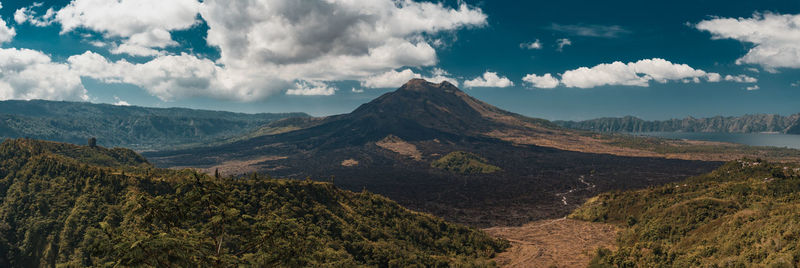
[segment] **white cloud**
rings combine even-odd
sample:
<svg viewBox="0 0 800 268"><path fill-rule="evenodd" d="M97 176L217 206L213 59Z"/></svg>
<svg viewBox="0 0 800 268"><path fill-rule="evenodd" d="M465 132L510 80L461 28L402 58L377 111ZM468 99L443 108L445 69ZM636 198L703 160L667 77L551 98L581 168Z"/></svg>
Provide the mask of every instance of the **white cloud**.
<svg viewBox="0 0 800 268"><path fill-rule="evenodd" d="M572 45L572 43L569 39L565 38L561 38L556 41L557 43L557 50L559 51L563 51L563 48L566 46Z"/></svg>
<svg viewBox="0 0 800 268"><path fill-rule="evenodd" d="M116 96L114 96L115 103L113 103L113 105L120 106L130 106L130 104L126 101L123 100Z"/></svg>
<svg viewBox="0 0 800 268"><path fill-rule="evenodd" d="M796 81L798 82L794 82L790 84L792 87L799 87L800 85L800 81Z"/></svg>
<svg viewBox="0 0 800 268"><path fill-rule="evenodd" d="M541 88L554 88L560 83L567 87L590 88L601 86L631 86L648 87L652 82L663 83L674 81L685 83L699 83L703 81L712 82L728 81L742 83L756 83L757 79L744 75L733 76L729 74L723 77L720 73L708 72L693 68L685 64L678 64L658 58L640 60L635 62L624 63L617 61L607 64L601 64L591 67L582 67L564 72L559 80L548 73L542 76L534 74L527 74L522 81L529 83L534 87Z"/></svg>
<svg viewBox="0 0 800 268"><path fill-rule="evenodd" d="M739 83L756 83L758 80L755 78L742 74L740 75L734 76L730 75L726 75L724 79L726 81L736 82Z"/></svg>
<svg viewBox="0 0 800 268"><path fill-rule="evenodd" d="M475 78L471 80L464 81L464 86L468 88L477 87L497 87L501 88L513 86L513 82L506 77L501 77L495 72L486 71L482 76Z"/></svg>
<svg viewBox="0 0 800 268"><path fill-rule="evenodd" d="M539 39L536 39L534 42L522 43L519 45L521 49L537 50L542 48L542 44Z"/></svg>
<svg viewBox="0 0 800 268"><path fill-rule="evenodd" d="M286 94L289 95L317 96L327 96L334 95L336 88L330 86L322 82L316 81L300 81L295 83L295 87L287 90Z"/></svg>
<svg viewBox="0 0 800 268"><path fill-rule="evenodd" d="M591 37L615 38L621 35L630 33L630 31L618 25L569 25L555 24L555 23L546 28L548 29L573 35Z"/></svg>
<svg viewBox="0 0 800 268"><path fill-rule="evenodd" d="M460 85L457 80L449 77L449 73L439 68L434 68L431 72L431 76L424 77L423 75L416 73L410 69L405 69L401 71L392 70L365 78L361 82L361 86L367 88L398 88L410 80L416 78L421 78L434 83L439 83L443 81L447 81L456 86Z"/></svg>
<svg viewBox="0 0 800 268"><path fill-rule="evenodd" d="M39 16L37 11L33 10L43 6L43 2L35 2L29 6L21 8L15 11L14 16L14 20L19 24L29 23L32 25L39 27L43 27L51 25L53 23L56 13L53 8L48 8L44 15Z"/></svg>
<svg viewBox="0 0 800 268"><path fill-rule="evenodd" d="M88 100L87 92L83 86L79 75L71 70L67 64L53 62L49 56L38 51L27 49L8 48L10 49L0 49L0 100L16 99L79 100Z"/></svg>
<svg viewBox="0 0 800 268"><path fill-rule="evenodd" d="M546 88L548 89L557 87L560 83L558 79L553 77L549 72L541 76L537 76L536 74L529 74L525 76L522 80L530 84L534 87L539 88Z"/></svg>
<svg viewBox="0 0 800 268"><path fill-rule="evenodd" d="M422 78L430 82L435 83L440 83L446 81L452 84L457 87L459 86L459 82L455 79L450 77L451 75L450 73L440 68L432 68L434 69L430 72L432 76L426 77L423 76Z"/></svg>
<svg viewBox="0 0 800 268"><path fill-rule="evenodd" d="M486 24L486 16L481 10L462 3L455 9L446 7L441 3L381 0L359 1L348 0L308 1L301 5L293 0L229 1L209 0L202 3L201 14L210 27L207 39L210 45L219 47L221 54L220 63L230 67L246 69L262 69L288 81L299 79L321 81L344 80L358 80L403 67L433 66L436 62L436 52L423 35L431 35L472 26L482 26Z"/></svg>
<svg viewBox="0 0 800 268"><path fill-rule="evenodd" d="M754 86L750 86L746 87L746 90L751 91L755 90L759 90L761 88L757 85L752 85Z"/></svg>
<svg viewBox="0 0 800 268"><path fill-rule="evenodd" d="M9 42L15 37L16 33L15 29L11 27L8 27L8 26L5 21L1 17L0 19L0 44L4 43Z"/></svg>
<svg viewBox="0 0 800 268"><path fill-rule="evenodd" d="M141 56L139 57L164 55L165 53L155 49L146 46L127 44L129 43L123 43L115 46L111 48L110 52L114 54L127 54L133 56Z"/></svg>
<svg viewBox="0 0 800 268"><path fill-rule="evenodd" d="M139 53L134 55L152 55L157 54L145 50L162 48L177 45L172 39L169 31L186 29L191 27L197 23L196 17L199 11L200 3L195 0L172 0L168 1L156 0L119 0L115 1L101 0L72 0L67 6L56 12L55 20L61 24L63 34L79 28L83 28L102 33L107 38L121 38L122 45L111 52L118 53Z"/></svg>
<svg viewBox="0 0 800 268"><path fill-rule="evenodd" d="M354 93L363 93L364 91L364 89L358 89L354 87L350 90Z"/></svg>
<svg viewBox="0 0 800 268"><path fill-rule="evenodd" d="M706 77L708 82L720 82L722 78L722 76L718 73L708 73Z"/></svg>
<svg viewBox="0 0 800 268"><path fill-rule="evenodd" d="M152 95L166 101L199 96L244 101L252 101L262 99L289 87L286 82L258 74L253 71L241 70L232 70L221 67L207 59L203 59L187 54L161 56L144 63L132 63L123 59L115 62L109 61L101 55L88 51L83 54L72 56L67 60L72 68L82 76L89 77L107 83L127 83L142 87Z"/></svg>
<svg viewBox="0 0 800 268"><path fill-rule="evenodd" d="M749 18L715 18L699 22L696 26L697 29L710 32L714 39L733 39L742 42L750 43L754 45L746 54L737 60L737 64L758 64L768 71L774 71L778 68L800 68L800 15L785 15L770 13L761 14L757 13Z"/></svg>
<svg viewBox="0 0 800 268"><path fill-rule="evenodd" d="M295 0L207 1L185 0L165 1L149 0L73 0L66 7L56 12L55 21L61 24L63 34L81 28L102 34L103 39L91 44L108 48L111 53L154 57L147 62L133 63L124 59L113 62L96 53L89 52L71 57L67 60L77 74L107 83L128 83L144 88L147 92L165 101L198 96L246 101L258 100L279 92L304 95L329 95L336 91L325 82L356 79L369 87L386 86L391 83L375 77L401 68L433 66L437 63L436 50L429 44L442 39L439 34L452 35L456 29L486 26L486 16L481 10L462 3L453 8L440 3L386 0L355 1L349 0L309 1L299 5ZM165 52L164 48L177 45L169 32L193 27L198 13L209 25L206 39L209 45L220 49L220 59L213 61L184 53L176 55ZM446 73L435 68L427 78L405 69L401 74L424 78L434 82L446 80L459 84Z"/></svg>
<svg viewBox="0 0 800 268"><path fill-rule="evenodd" d="M566 87L590 88L599 86L610 85L637 86L648 87L651 80L662 84L673 80L692 79L702 77L708 79L716 79L716 75L710 75L703 70L695 69L685 64L675 64L663 59L656 58L652 59L646 59L635 62L630 62L626 64L618 61L608 64L600 64L590 68L582 67L564 72L561 81Z"/></svg>
<svg viewBox="0 0 800 268"><path fill-rule="evenodd" d="M372 76L365 79L361 82L361 87L372 88L398 88L410 80L414 78L421 78L421 75L416 73L409 69L405 69L401 71L391 70L384 73Z"/></svg>
<svg viewBox="0 0 800 268"><path fill-rule="evenodd" d="M108 44L104 42L100 41L92 41L88 43L92 45L92 46L99 47L106 47Z"/></svg>

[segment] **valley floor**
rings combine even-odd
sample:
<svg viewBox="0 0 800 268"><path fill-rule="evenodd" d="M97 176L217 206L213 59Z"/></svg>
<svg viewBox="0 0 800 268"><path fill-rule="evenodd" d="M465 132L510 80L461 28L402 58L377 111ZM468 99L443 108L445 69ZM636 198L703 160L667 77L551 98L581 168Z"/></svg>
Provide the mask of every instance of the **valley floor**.
<svg viewBox="0 0 800 268"><path fill-rule="evenodd" d="M615 249L615 241L618 230L613 224L597 223L563 218L536 221L519 227L495 227L483 229L490 235L508 240L511 244L511 248L498 255L494 260L502 267L586 267L589 263L598 248L603 247L610 249Z"/></svg>

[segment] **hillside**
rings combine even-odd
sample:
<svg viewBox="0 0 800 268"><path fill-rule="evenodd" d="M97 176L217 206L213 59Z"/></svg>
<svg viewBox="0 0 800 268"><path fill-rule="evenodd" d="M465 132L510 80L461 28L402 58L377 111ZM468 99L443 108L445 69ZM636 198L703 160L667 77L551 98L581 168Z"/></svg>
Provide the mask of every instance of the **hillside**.
<svg viewBox="0 0 800 268"><path fill-rule="evenodd" d="M388 199L365 191L358 193L340 190L328 183L273 179L254 175L246 178L217 178L185 170L179 171L154 168L131 150L95 148L17 138L0 143L0 267L75 266L157 266L161 267L232 266L346 266L493 266L488 259L508 246L506 242L496 240L477 230L446 222L438 218L408 210ZM85 159L105 159L97 163Z"/></svg>
<svg viewBox="0 0 800 268"><path fill-rule="evenodd" d="M440 169L462 174L492 173L500 171L502 170L498 167L490 164L484 159L474 154L460 151L456 151L448 154L439 159L432 162L430 166Z"/></svg>
<svg viewBox="0 0 800 268"><path fill-rule="evenodd" d="M725 117L719 116L707 118L697 118L689 117L682 119L674 119L659 121L648 121L630 116L618 118L603 118L581 121L554 121L553 123L567 128L605 132L708 132L731 133L745 133L774 132L792 134L800 134L800 114L785 116L770 114L757 114L734 117Z"/></svg>
<svg viewBox="0 0 800 268"><path fill-rule="evenodd" d="M732 157L735 153L715 148L734 148L722 145L700 151L690 151L697 144L670 142L658 146L676 150L657 152L652 148L620 138L564 129L542 119L529 118L503 110L474 98L447 82L433 83L415 78L398 89L362 105L350 113L312 120L282 120L266 125L261 133L227 143L195 148L143 153L149 160L159 167L196 168L208 173L218 170L224 174L240 175L258 171L281 177L303 179L309 177L328 182L332 176L337 186L354 191L365 189L384 195L409 208L434 214L449 220L474 226L520 225L536 220L565 216L586 199L603 191L644 187L661 184L708 172L722 163L696 159L719 160L708 156ZM431 165L435 161L455 152L476 156L477 162L459 156L449 165ZM470 165L488 172L462 172L470 169ZM592 183L598 187L586 189L585 182ZM790 151L786 153L800 156L800 151ZM736 146L737 153L746 154ZM745 153L759 153L760 149Z"/></svg>
<svg viewBox="0 0 800 268"><path fill-rule="evenodd" d="M25 137L79 144L85 144L88 137L97 137L100 145L111 147L118 146L142 150L164 149L203 143L243 135L253 131L274 120L290 117L308 117L302 113L270 114L248 114L176 108L151 108L77 102L62 102L38 100L25 101L9 100L0 102L0 139Z"/></svg>
<svg viewBox="0 0 800 268"><path fill-rule="evenodd" d="M591 199L573 213L570 218L615 224L623 228L619 234L616 251L600 250L593 261L595 267L613 266L623 267L797 267L800 263L800 210L800 166L766 162L759 160L741 160L731 162L708 174L691 178L684 181L636 191L605 193Z"/></svg>

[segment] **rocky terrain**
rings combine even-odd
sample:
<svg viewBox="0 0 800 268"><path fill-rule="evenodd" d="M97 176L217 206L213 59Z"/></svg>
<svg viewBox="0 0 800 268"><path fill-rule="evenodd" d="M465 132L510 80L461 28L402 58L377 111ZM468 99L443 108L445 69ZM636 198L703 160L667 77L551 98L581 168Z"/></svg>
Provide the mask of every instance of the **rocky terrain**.
<svg viewBox="0 0 800 268"><path fill-rule="evenodd" d="M358 191L364 189L382 194L410 208L434 214L449 220L481 227L520 225L536 220L563 217L589 197L607 190L640 188L670 182L709 171L722 163L713 161L668 159L658 152L609 144L612 140L595 137L591 134L564 129L545 120L526 117L505 111L473 98L447 82L436 84L417 79L358 108L351 113L314 120L301 120L289 131L260 135L228 143L177 151L146 152L145 156L159 167L190 167L230 175L260 172L278 177L305 178L333 182L339 187ZM435 167L430 164L456 151L471 154L487 167L494 166L491 172L461 173ZM281 128L287 128L287 121L277 121ZM597 186L588 189L585 183Z"/></svg>

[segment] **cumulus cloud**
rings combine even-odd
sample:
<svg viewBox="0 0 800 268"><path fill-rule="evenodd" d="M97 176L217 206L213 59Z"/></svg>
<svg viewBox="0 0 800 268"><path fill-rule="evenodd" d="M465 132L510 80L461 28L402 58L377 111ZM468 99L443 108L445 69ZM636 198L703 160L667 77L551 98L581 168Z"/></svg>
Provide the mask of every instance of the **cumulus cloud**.
<svg viewBox="0 0 800 268"><path fill-rule="evenodd" d="M746 87L746 90L751 91L758 90L761 88L757 85L752 85L754 86L750 86Z"/></svg>
<svg viewBox="0 0 800 268"><path fill-rule="evenodd" d="M542 48L542 44L539 39L536 39L534 42L522 43L519 45L521 49L537 50Z"/></svg>
<svg viewBox="0 0 800 268"><path fill-rule="evenodd" d="M722 80L722 76L718 73L713 73L713 72L707 74L707 81L710 82L719 82Z"/></svg>
<svg viewBox="0 0 800 268"><path fill-rule="evenodd" d="M526 75L522 80L538 88L553 88L561 84L567 87L590 88L601 86L633 86L648 87L651 82L664 83L671 81L677 81L687 83L699 83L704 80L710 82L718 82L722 81L722 75L693 68L685 64L676 64L660 58L638 60L640 61L624 63L617 61L607 64L600 64L593 67L582 67L564 72L559 80L548 73L541 76L534 74ZM741 75L736 77L728 75L724 80L736 82L748 82L755 81L754 78Z"/></svg>
<svg viewBox="0 0 800 268"><path fill-rule="evenodd" d="M295 87L287 90L286 94L289 95L317 96L327 96L334 95L336 88L330 86L322 82L316 81L300 81L295 83Z"/></svg>
<svg viewBox="0 0 800 268"><path fill-rule="evenodd" d="M560 83L558 79L554 77L549 73L539 76L535 74L529 74L523 77L523 81L537 88L546 88L548 89L557 87Z"/></svg>
<svg viewBox="0 0 800 268"><path fill-rule="evenodd" d="M120 106L130 106L130 104L126 101L123 100L116 96L114 96L115 103L113 103L113 105Z"/></svg>
<svg viewBox="0 0 800 268"><path fill-rule="evenodd" d="M654 58L625 63L619 61L601 64L591 67L583 67L563 72L560 80L547 73L541 76L534 74L526 75L522 80L538 88L553 88L561 84L567 87L584 88L590 88L602 86L631 86L648 87L652 82L665 83L672 81L687 83L716 82L725 81L741 83L755 83L758 79L745 75L727 75L723 77L721 74L693 68L685 64L678 64L659 58Z"/></svg>
<svg viewBox="0 0 800 268"><path fill-rule="evenodd" d="M185 53L158 57L145 63L132 63L123 59L115 62L110 61L101 55L88 51L83 54L69 57L67 61L75 72L83 76L99 80L106 83L126 83L136 85L145 89L152 95L166 101L199 96L244 101L251 101L265 98L288 87L286 82L243 70L232 70L221 67L207 59L203 59Z"/></svg>
<svg viewBox="0 0 800 268"><path fill-rule="evenodd" d="M0 44L4 43L9 42L15 37L16 33L15 29L11 27L8 26L5 21L1 17L0 20ZM2 8L1 5L0 8Z"/></svg>
<svg viewBox="0 0 800 268"><path fill-rule="evenodd" d="M26 49L8 48L10 49L0 49L0 100L16 99L79 100L88 100L87 92L82 83L79 75L66 64L53 62L49 56L38 51Z"/></svg>
<svg viewBox="0 0 800 268"><path fill-rule="evenodd" d="M19 24L29 23L32 25L39 27L43 27L51 25L53 23L56 13L53 8L48 8L44 15L39 15L35 9L39 8L44 4L41 2L34 2L31 6L25 7L19 9L15 11L14 16L14 20Z"/></svg>
<svg viewBox="0 0 800 268"><path fill-rule="evenodd" d="M697 29L711 33L713 39L733 39L741 42L750 43L754 45L747 53L736 61L737 64L758 64L768 71L774 71L778 68L800 68L800 15L785 15L770 13L761 14L757 13L749 18L715 18L702 21L696 24Z"/></svg>
<svg viewBox="0 0 800 268"><path fill-rule="evenodd" d="M572 43L569 39L565 38L561 38L563 39L559 39L555 42L557 42L557 50L559 51L563 51L563 48L566 46L572 45Z"/></svg>
<svg viewBox="0 0 800 268"><path fill-rule="evenodd" d="M475 78L471 80L464 81L464 86L468 88L477 87L497 87L501 88L513 86L513 82L506 77L501 77L495 72L486 71L482 76Z"/></svg>
<svg viewBox="0 0 800 268"><path fill-rule="evenodd" d="M457 87L460 85L457 79L451 77L451 74L443 69L439 68L434 68L431 72L431 76L425 77L424 75L422 78L430 82L436 83L440 83L446 81L452 84Z"/></svg>
<svg viewBox="0 0 800 268"><path fill-rule="evenodd" d="M72 0L67 6L55 12L53 20L61 25L63 33L84 29L102 34L103 40L88 42L97 47L107 48L111 53L154 57L146 62L131 62L125 59L111 61L93 51L71 57L67 60L75 73L107 83L128 83L144 88L147 92L165 101L198 96L246 101L258 100L279 92L296 95L331 95L337 90L327 85L329 81L356 80L368 87L400 86L408 80L395 84L387 77L378 77L392 71L408 79L419 77L435 82L447 80L457 85L457 81L440 69L433 69L426 78L410 70L394 71L403 68L434 66L437 62L436 51L430 43L459 29L486 25L486 16L481 9L462 3L450 8L442 3L386 0L355 1L351 0L305 1L301 4L294 0L255 0L251 1L187 0L164 1L150 0ZM198 13L209 26L206 38L208 44L219 49L221 57L215 61L184 53L177 55L166 52L164 48L177 45L171 35L171 31L186 29L196 25ZM31 21L33 12L21 11L20 20Z"/></svg>
<svg viewBox="0 0 800 268"><path fill-rule="evenodd" d="M178 44L171 38L170 31L190 28L198 22L196 18L201 4L195 0L172 0L168 1L154 0L120 0L116 1L98 0L72 0L68 5L56 12L54 20L61 24L63 34L79 28L83 28L101 33L107 38L120 38L123 43L111 52L118 54L126 53L137 56L148 56L159 55L155 50Z"/></svg>
<svg viewBox="0 0 800 268"><path fill-rule="evenodd" d="M550 25L547 29L572 35L590 37L615 38L620 36L626 34L630 33L630 31L618 25L580 25L582 24L570 25L557 24L553 23L555 24Z"/></svg>
<svg viewBox="0 0 800 268"><path fill-rule="evenodd" d="M756 83L758 80L755 78L742 74L740 75L734 76L730 75L726 75L724 79L726 81L736 82L739 83Z"/></svg>
<svg viewBox="0 0 800 268"><path fill-rule="evenodd" d="M677 80L699 78L701 77L706 78L716 79L716 75L709 76L705 71L693 68L685 64L675 64L666 60L657 58L646 59L635 62L623 63L618 61L608 64L600 64L590 68L584 67L563 72L561 82L568 87L588 88L607 85L641 86L648 87L651 80L660 83L665 83L671 80Z"/></svg>
<svg viewBox="0 0 800 268"><path fill-rule="evenodd" d="M390 70L384 73L372 76L365 79L361 82L361 86L369 88L393 88L402 86L405 83L414 78L421 78L421 75L416 73L409 69L405 69L401 71Z"/></svg>
<svg viewBox="0 0 800 268"><path fill-rule="evenodd" d="M434 83L440 83L443 81L447 81L456 86L460 85L457 80L449 77L449 73L439 68L434 68L431 72L431 76L424 76L415 72L410 69L405 69L401 71L392 70L366 78L361 81L361 86L367 88L398 88L410 80L416 78L421 78Z"/></svg>
<svg viewBox="0 0 800 268"><path fill-rule="evenodd" d="M382 0L360 1L307 1L300 5L294 0L232 1L207 0L202 5L201 14L210 27L207 38L209 45L220 47L221 57L219 62L236 68L267 69L288 80L299 78L322 81L360 79L406 66L433 66L436 62L436 52L424 36L471 26L482 26L486 24L486 16L481 10L462 3L456 8L445 7L442 3Z"/></svg>

